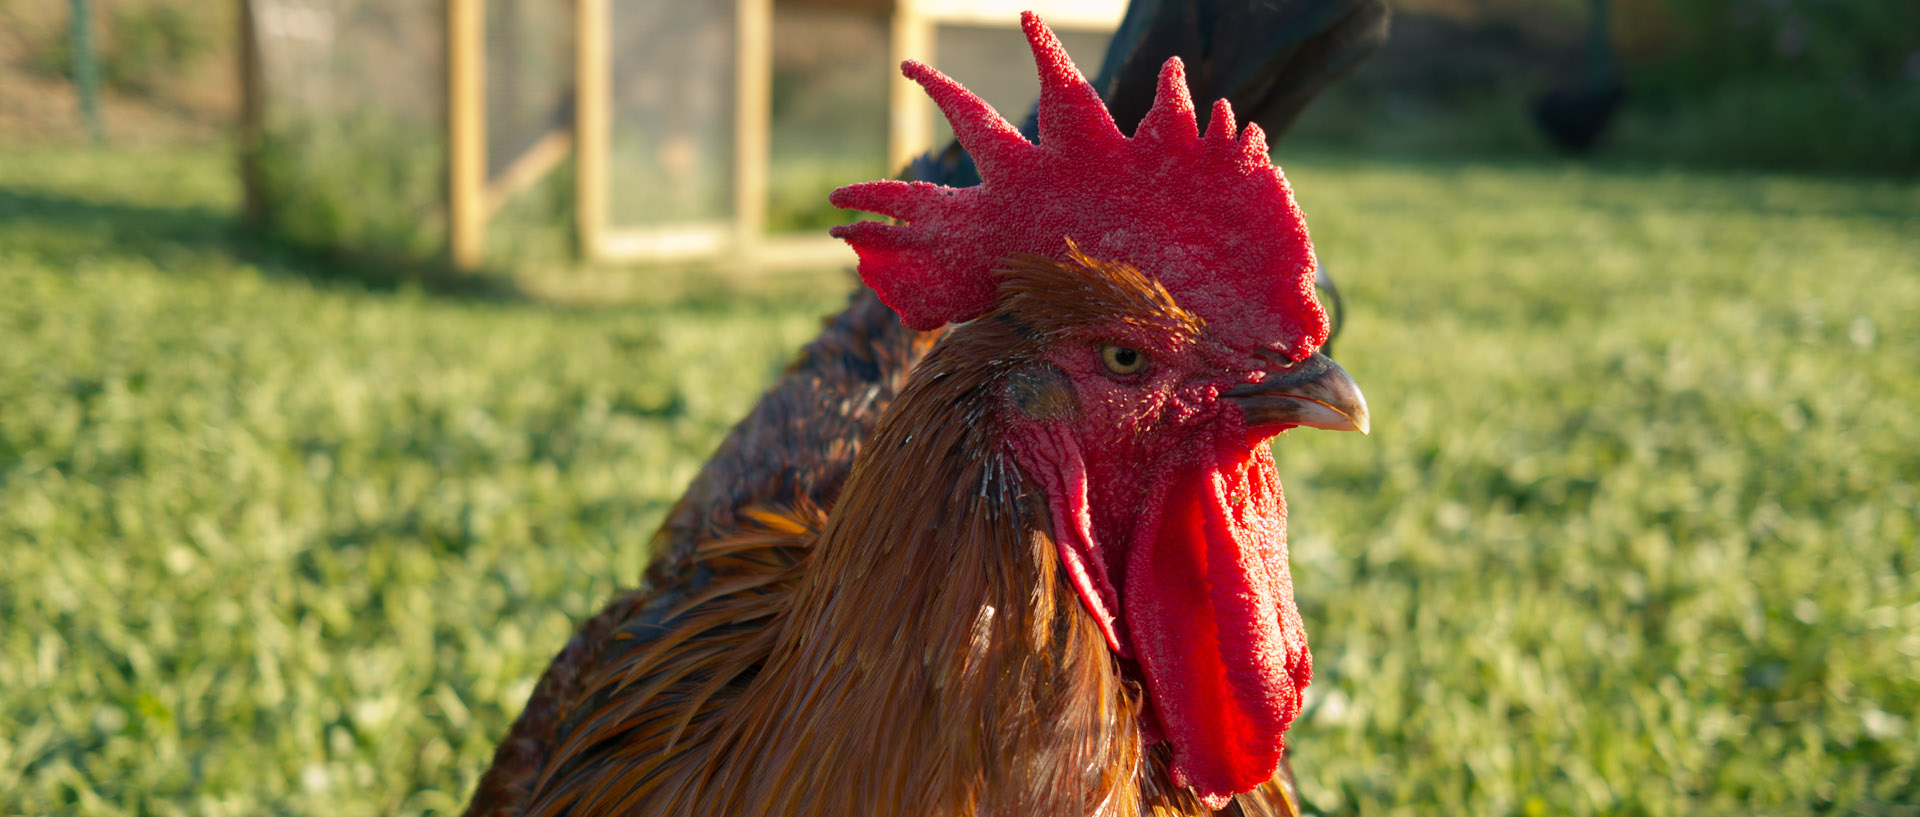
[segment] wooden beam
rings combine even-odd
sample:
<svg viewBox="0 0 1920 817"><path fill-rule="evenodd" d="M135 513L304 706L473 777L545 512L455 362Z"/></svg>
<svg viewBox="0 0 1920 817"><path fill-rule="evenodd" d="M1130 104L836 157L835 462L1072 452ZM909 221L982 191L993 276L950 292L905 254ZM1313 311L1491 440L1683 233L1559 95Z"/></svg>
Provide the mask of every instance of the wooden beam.
<svg viewBox="0 0 1920 817"><path fill-rule="evenodd" d="M870 15L874 17L883 18L891 14L894 6L892 0L779 0L779 5L791 8L808 8L847 13Z"/></svg>
<svg viewBox="0 0 1920 817"><path fill-rule="evenodd" d="M903 60L914 59L931 65L935 60L934 22L922 14L920 0L896 0L891 25L891 54L894 70L889 88L889 128L888 159L890 172L903 169L909 161L931 148L933 130L930 104L920 86L898 73L897 67Z"/></svg>
<svg viewBox="0 0 1920 817"><path fill-rule="evenodd" d="M745 255L745 268L755 272L780 272L800 270L852 269L859 261L851 247L841 240L829 237L822 232L801 234L788 234L768 237Z"/></svg>
<svg viewBox="0 0 1920 817"><path fill-rule="evenodd" d="M602 232L600 249L602 260L629 262L662 262L710 259L724 254L737 237L736 226L731 220L683 223L663 227L611 229Z"/></svg>
<svg viewBox="0 0 1920 817"><path fill-rule="evenodd" d="M603 236L607 228L609 194L608 163L610 128L609 0L575 0L575 68L576 116L574 134L576 148L575 175L575 215L579 254L588 261L603 258Z"/></svg>
<svg viewBox="0 0 1920 817"><path fill-rule="evenodd" d="M764 230L767 205L768 170L770 155L772 0L736 0L736 92L734 126L734 219L740 248L749 247L759 240Z"/></svg>
<svg viewBox="0 0 1920 817"><path fill-rule="evenodd" d="M479 268L483 256L486 215L485 198L486 156L484 58L484 0L447 0L448 52L448 165L449 261L456 269L469 270Z"/></svg>
<svg viewBox="0 0 1920 817"><path fill-rule="evenodd" d="M1018 27L1022 10L1033 10L1041 16L1050 28L1057 30L1078 30L1110 32L1117 28L1127 6L1126 0L917 0L920 14L936 23L996 27Z"/></svg>
<svg viewBox="0 0 1920 817"><path fill-rule="evenodd" d="M573 135L569 129L554 129L546 133L488 183L485 192L485 215L489 221L512 196L532 186L561 164L573 147Z"/></svg>

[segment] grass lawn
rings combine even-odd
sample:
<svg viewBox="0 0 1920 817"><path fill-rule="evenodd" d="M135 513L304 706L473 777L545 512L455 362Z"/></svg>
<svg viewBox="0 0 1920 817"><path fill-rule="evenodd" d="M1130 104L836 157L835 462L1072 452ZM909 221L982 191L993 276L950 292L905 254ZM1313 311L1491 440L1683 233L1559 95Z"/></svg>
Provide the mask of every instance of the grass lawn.
<svg viewBox="0 0 1920 817"><path fill-rule="evenodd" d="M1344 814L1920 814L1920 284L1920 189L1911 184L1532 164L1408 163L1311 154L1287 162L1325 262L1345 287L1351 314L1335 352L1367 390L1374 436L1296 432L1277 445L1290 500L1296 584L1317 657L1309 711L1290 733L1305 793L1321 811ZM50 148L6 151L0 165L0 814L403 814L456 811L569 624L642 571L646 537L702 458L847 289L836 272L745 282L675 276L621 305L558 306L488 289L379 285L377 274L255 247L234 234L227 156L188 152L98 154Z"/></svg>

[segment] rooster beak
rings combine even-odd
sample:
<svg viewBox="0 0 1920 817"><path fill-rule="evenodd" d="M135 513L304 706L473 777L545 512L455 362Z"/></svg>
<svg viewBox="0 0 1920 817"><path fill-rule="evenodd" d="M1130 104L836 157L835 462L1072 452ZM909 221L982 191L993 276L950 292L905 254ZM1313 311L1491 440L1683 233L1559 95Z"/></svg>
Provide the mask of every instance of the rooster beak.
<svg viewBox="0 0 1920 817"><path fill-rule="evenodd" d="M1271 360L1266 375L1260 382L1236 387L1224 395L1242 407L1248 428L1270 426L1301 426L1340 431L1354 430L1366 434L1369 430L1369 417L1365 399L1352 377L1340 366L1323 354L1317 352L1297 363L1282 359Z"/></svg>

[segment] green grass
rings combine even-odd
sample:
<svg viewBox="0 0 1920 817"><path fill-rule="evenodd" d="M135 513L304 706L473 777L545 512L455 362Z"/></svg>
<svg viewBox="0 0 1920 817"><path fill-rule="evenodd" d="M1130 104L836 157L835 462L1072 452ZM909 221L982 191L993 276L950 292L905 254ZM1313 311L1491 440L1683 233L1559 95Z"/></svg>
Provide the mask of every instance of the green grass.
<svg viewBox="0 0 1920 817"><path fill-rule="evenodd" d="M1324 259L1345 287L1352 315L1336 350L1371 398L1374 436L1292 433L1277 446L1292 511L1296 582L1318 661L1309 709L1291 733L1306 794L1334 814L1920 814L1920 494L1920 333L1920 191L1898 184L1530 164L1400 163L1311 154L1287 162ZM171 153L97 155L48 148L0 157L0 777L0 814L402 814L456 811L539 671L577 619L642 570L646 536L712 445L843 294L833 274L739 283L670 275L660 292L620 306L557 307L494 289L385 284L378 273L279 254L235 237L226 156Z"/></svg>
<svg viewBox="0 0 1920 817"><path fill-rule="evenodd" d="M1920 511L1920 377L1920 190L1911 186L1555 167L1393 165L1307 161L1292 174L1326 261L1348 286L1353 331L1337 351L1367 390L1377 432L1369 439L1297 433L1278 446L1296 514L1296 574L1320 669L1316 710L1297 732L1307 793L1321 805L1373 814L1401 812L1693 814L1920 813Z"/></svg>

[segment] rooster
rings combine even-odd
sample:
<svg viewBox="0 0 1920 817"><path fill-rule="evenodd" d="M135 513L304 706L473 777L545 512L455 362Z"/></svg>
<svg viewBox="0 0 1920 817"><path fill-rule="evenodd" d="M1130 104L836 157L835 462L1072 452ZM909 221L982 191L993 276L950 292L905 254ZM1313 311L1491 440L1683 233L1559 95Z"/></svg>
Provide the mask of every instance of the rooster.
<svg viewBox="0 0 1920 817"><path fill-rule="evenodd" d="M813 498L824 470L786 469L781 499L747 511L719 506L700 522L685 501L672 519L716 532L668 555L676 592L630 593L589 622L555 662L482 783L469 813L1115 813L1216 808L1286 809L1272 787L1283 732L1310 672L1284 561L1284 511L1264 439L1291 425L1365 429L1365 407L1347 376L1313 349L1325 341L1326 321L1312 295L1312 248L1257 127L1238 135L1224 103L1200 137L1177 59L1160 73L1154 107L1129 141L1035 17L1024 21L1044 78L1037 148L964 90L922 65L908 68L942 105L988 182L966 191L884 182L842 189L835 203L904 217L909 227L862 223L837 231L860 251L862 276L913 332L901 355L834 358L901 378L862 455L859 436L824 445L856 463L829 512ZM802 411L783 418L805 444L823 444ZM737 432L715 462L751 449L752 437ZM815 365L830 330L795 371Z"/></svg>
<svg viewBox="0 0 1920 817"><path fill-rule="evenodd" d="M657 557L645 577L651 593L703 582L691 556L699 543L731 533L743 524L745 508L803 501L830 508L850 468L854 456L871 435L878 418L942 330L917 331L904 325L870 288L861 288L719 446L667 517L656 539ZM1110 104L1116 121L1135 127L1155 97L1158 73L1166 58L1180 56L1195 97L1224 99L1272 138L1285 131L1320 90L1351 72L1386 41L1390 11L1384 0L1290 0L1256 3L1239 0L1133 0L1112 39L1094 86ZM912 177L956 188L979 183L970 155L956 142L916 162L909 170ZM1020 130L1030 138L1037 136L1035 115L1027 116ZM1338 293L1324 276L1318 280L1333 298L1337 316Z"/></svg>

